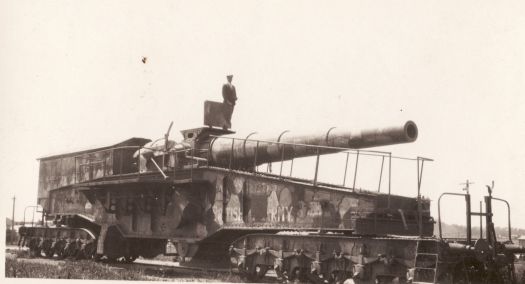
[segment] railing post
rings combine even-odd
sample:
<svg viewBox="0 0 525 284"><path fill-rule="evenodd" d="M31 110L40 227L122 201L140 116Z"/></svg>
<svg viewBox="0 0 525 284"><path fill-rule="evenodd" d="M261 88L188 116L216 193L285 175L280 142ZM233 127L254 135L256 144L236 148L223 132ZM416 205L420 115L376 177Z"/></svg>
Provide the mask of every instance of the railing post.
<svg viewBox="0 0 525 284"><path fill-rule="evenodd" d="M140 147L138 151L137 162L137 177L140 177L141 171L141 166L140 164L141 160L140 156L141 158L141 152L142 146L141 149ZM147 164L147 161L146 162Z"/></svg>
<svg viewBox="0 0 525 284"><path fill-rule="evenodd" d="M378 192L380 192L381 184L382 180L382 176L384 164L384 160L385 156L382 156L382 161L380 174L378 188Z"/></svg>
<svg viewBox="0 0 525 284"><path fill-rule="evenodd" d="M281 158L280 172L279 176L282 177L282 172L284 160L284 154L285 146L284 144L280 144L282 145Z"/></svg>
<svg viewBox="0 0 525 284"><path fill-rule="evenodd" d="M290 168L289 177L292 177L292 174L294 162L294 154L293 154L290 165Z"/></svg>
<svg viewBox="0 0 525 284"><path fill-rule="evenodd" d="M74 183L78 183L78 179L77 175L78 177L77 161L77 157L75 155L74 159L75 165L75 170Z"/></svg>
<svg viewBox="0 0 525 284"><path fill-rule="evenodd" d="M23 225L24 227L26 224L26 211L28 207L27 206L24 210Z"/></svg>
<svg viewBox="0 0 525 284"><path fill-rule="evenodd" d="M317 186L318 171L319 165L320 156L320 152L318 147L316 147L316 159L315 174L313 184L315 186Z"/></svg>
<svg viewBox="0 0 525 284"><path fill-rule="evenodd" d="M357 175L358 166L359 156L360 153L358 149L357 151L356 158L356 163L355 165L354 176L352 190L355 191L355 187Z"/></svg>
<svg viewBox="0 0 525 284"><path fill-rule="evenodd" d="M424 163L424 159L417 157L417 201L418 219L419 235L422 236L423 227L422 220L422 215L421 196L421 192L420 192L422 177ZM470 214L469 218L467 221L467 226L469 231L470 231ZM469 215L470 213L470 200L469 198L468 205L469 209L468 207ZM468 238L470 242L470 235L468 235ZM421 170L420 167L420 161L421 159Z"/></svg>
<svg viewBox="0 0 525 284"><path fill-rule="evenodd" d="M192 183L193 181L193 170L194 162L192 158L190 170L190 179ZM196 148L192 147L191 152L192 157L193 159L195 157L194 153L194 149ZM175 180L175 176L174 174L174 178ZM198 160L197 163L198 165Z"/></svg>
<svg viewBox="0 0 525 284"><path fill-rule="evenodd" d="M107 169L106 164L107 158L104 158L103 161L102 165L103 169L102 168L103 174L103 178L105 181L106 177L106 167Z"/></svg>
<svg viewBox="0 0 525 284"><path fill-rule="evenodd" d="M162 165L161 163L162 170L165 170L166 166L165 168L165 151L163 151L162 158Z"/></svg>
<svg viewBox="0 0 525 284"><path fill-rule="evenodd" d="M480 223L480 239L483 239L483 216L482 201L480 201L480 221L479 219Z"/></svg>
<svg viewBox="0 0 525 284"><path fill-rule="evenodd" d="M257 161L258 155L259 141L256 142L256 147L254 157L254 173L255 175L258 170L258 168Z"/></svg>
<svg viewBox="0 0 525 284"><path fill-rule="evenodd" d="M346 153L346 157L345 168L343 180L343 187L345 187L346 181L347 171L348 167L349 155L351 153L347 152Z"/></svg>
<svg viewBox="0 0 525 284"><path fill-rule="evenodd" d="M123 169L123 149L121 149L120 152L120 158L119 173L119 177L123 176L122 175ZM113 157L115 153L113 150Z"/></svg>
<svg viewBox="0 0 525 284"><path fill-rule="evenodd" d="M392 183L392 153L388 153L388 193L387 204L387 208L391 209L390 208L390 195Z"/></svg>

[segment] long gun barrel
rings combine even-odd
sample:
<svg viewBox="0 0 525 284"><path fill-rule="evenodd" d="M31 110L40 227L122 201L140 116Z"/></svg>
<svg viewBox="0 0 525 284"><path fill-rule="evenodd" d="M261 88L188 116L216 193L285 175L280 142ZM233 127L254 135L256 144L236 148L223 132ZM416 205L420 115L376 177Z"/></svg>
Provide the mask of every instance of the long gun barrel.
<svg viewBox="0 0 525 284"><path fill-rule="evenodd" d="M412 142L416 140L418 135L418 130L416 124L410 120L401 125L380 129L371 129L356 131L339 130L333 127L325 133L313 135L295 136L288 137L287 132L284 132L276 138L271 139L257 140L250 135L244 139L220 136L211 140L209 148L209 154L210 164L218 166L245 167L309 156L329 154L343 151L346 149L357 149ZM324 147L314 147L316 146L326 146Z"/></svg>

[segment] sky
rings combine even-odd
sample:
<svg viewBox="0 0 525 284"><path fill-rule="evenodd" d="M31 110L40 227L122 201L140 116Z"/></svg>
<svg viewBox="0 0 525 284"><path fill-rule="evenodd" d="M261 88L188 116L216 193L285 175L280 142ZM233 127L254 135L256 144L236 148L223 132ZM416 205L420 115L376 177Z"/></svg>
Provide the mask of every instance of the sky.
<svg viewBox="0 0 525 284"><path fill-rule="evenodd" d="M432 200L432 213L437 219L437 200L442 192L460 192L466 179L472 180L471 191L475 205L486 193L485 185L495 181L494 195L509 200L512 208L512 225L525 229L525 167L525 4L521 1L507 1L503 4L490 1L304 1L108 1L2 1L0 6L0 188L2 195L2 216L11 217L12 196L16 195L16 220L21 219L26 206L35 204L38 184L38 157L114 144L131 137L160 138L173 120L171 137L180 140L179 130L201 126L204 100L222 100L220 92L226 74L233 73L239 99L233 117L233 129L240 133L279 133L284 130L322 132L333 126L344 129L375 128L412 120L419 126L419 137L415 143L377 148L400 156L433 158L434 162L425 164L421 193ZM395 177L397 186L394 193L415 197L416 168L414 163ZM464 204L450 200L444 203L443 222L464 224ZM505 207L496 205L496 226L506 226Z"/></svg>

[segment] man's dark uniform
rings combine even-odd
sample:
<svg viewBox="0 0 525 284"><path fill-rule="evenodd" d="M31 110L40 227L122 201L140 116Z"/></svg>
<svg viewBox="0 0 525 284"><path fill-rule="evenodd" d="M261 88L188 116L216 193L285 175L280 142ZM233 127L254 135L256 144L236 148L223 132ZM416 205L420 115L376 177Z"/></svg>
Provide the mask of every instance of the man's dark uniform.
<svg viewBox="0 0 525 284"><path fill-rule="evenodd" d="M228 128L231 128L231 119L234 108L237 98L235 86L234 87L231 83L228 83L224 84L222 89L224 117L227 125L224 127Z"/></svg>

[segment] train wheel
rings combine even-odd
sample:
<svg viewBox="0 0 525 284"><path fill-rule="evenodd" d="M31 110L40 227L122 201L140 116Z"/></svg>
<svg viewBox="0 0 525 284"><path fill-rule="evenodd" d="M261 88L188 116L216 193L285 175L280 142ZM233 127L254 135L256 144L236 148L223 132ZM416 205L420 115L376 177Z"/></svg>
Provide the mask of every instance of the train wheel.
<svg viewBox="0 0 525 284"><path fill-rule="evenodd" d="M346 279L343 283L344 284L356 284L356 281L354 279L350 278Z"/></svg>
<svg viewBox="0 0 525 284"><path fill-rule="evenodd" d="M281 266L279 266L274 268L275 271L277 276L277 281L281 283L281 282L285 282L287 278L287 276L285 272L285 270L283 270Z"/></svg>
<svg viewBox="0 0 525 284"><path fill-rule="evenodd" d="M52 243L53 243L51 239L45 239L42 243L42 245L41 252L44 253L46 258L49 258L53 257L54 253L52 250Z"/></svg>
<svg viewBox="0 0 525 284"><path fill-rule="evenodd" d="M94 259L96 255L96 242L90 242L92 243L88 243L83 246L82 251L83 257L87 259Z"/></svg>
<svg viewBox="0 0 525 284"><path fill-rule="evenodd" d="M484 279L489 279L483 265L477 262L463 262L458 263L455 267L452 277L452 284L463 284L478 283L482 283Z"/></svg>
<svg viewBox="0 0 525 284"><path fill-rule="evenodd" d="M185 242L177 242L176 245L176 247L178 255L178 260L180 263L184 263L186 260L186 256L188 255L189 249L189 244Z"/></svg>
<svg viewBox="0 0 525 284"><path fill-rule="evenodd" d="M53 248L51 247L47 249L44 252L47 258L53 258L53 257L55 253Z"/></svg>
<svg viewBox="0 0 525 284"><path fill-rule="evenodd" d="M268 270L268 266L264 265L254 265L256 266L252 269L251 273L248 274L248 280L251 282L258 282L262 280L266 274Z"/></svg>
<svg viewBox="0 0 525 284"><path fill-rule="evenodd" d="M309 282L317 284L321 284L329 282L324 278L323 274L320 274L315 271L313 272L309 272L307 275Z"/></svg>
<svg viewBox="0 0 525 284"><path fill-rule="evenodd" d="M54 249L59 259L64 259L66 257L65 250L65 242L61 240L57 242Z"/></svg>
<svg viewBox="0 0 525 284"><path fill-rule="evenodd" d="M79 248L77 247L77 243L74 241L67 244L64 250L65 252L65 257L68 258L73 258L78 259L79 255Z"/></svg>
<svg viewBox="0 0 525 284"><path fill-rule="evenodd" d="M125 256L123 259L124 262L127 263L133 263L137 258L137 256L133 256L135 255L131 256Z"/></svg>
<svg viewBox="0 0 525 284"><path fill-rule="evenodd" d="M37 257L38 244L38 240L35 238L31 238L28 243L29 253L30 257Z"/></svg>
<svg viewBox="0 0 525 284"><path fill-rule="evenodd" d="M352 275L348 272L346 271L337 270L335 270L330 273L330 283L334 283L338 284L347 283L348 280L351 283L355 283L355 281L356 280L352 279Z"/></svg>
<svg viewBox="0 0 525 284"><path fill-rule="evenodd" d="M288 278L289 278L289 281L303 283L307 282L307 276L306 269L304 268L298 267L294 267L296 268L292 269L290 274Z"/></svg>

